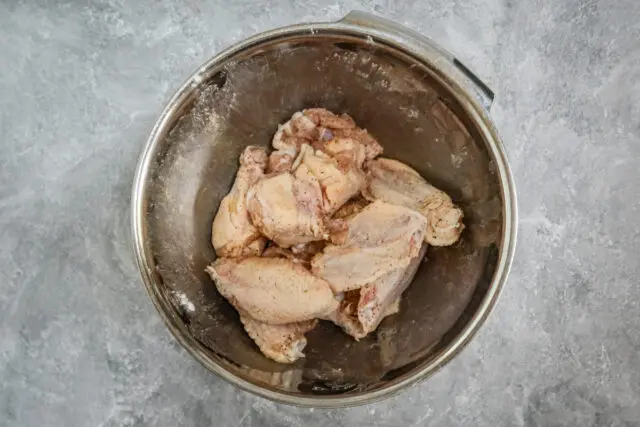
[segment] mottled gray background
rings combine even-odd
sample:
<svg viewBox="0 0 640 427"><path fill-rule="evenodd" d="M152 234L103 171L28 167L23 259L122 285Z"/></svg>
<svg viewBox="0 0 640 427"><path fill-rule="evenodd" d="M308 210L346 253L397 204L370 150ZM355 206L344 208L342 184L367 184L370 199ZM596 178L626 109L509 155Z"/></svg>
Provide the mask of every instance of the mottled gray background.
<svg viewBox="0 0 640 427"><path fill-rule="evenodd" d="M165 0L161 1L0 1L0 426L113 426L120 425L311 426L425 425L436 426L615 426L640 425L640 236L637 225L640 214L640 4L635 0L481 0L371 1L234 1ZM520 196L520 239L512 274L496 310L472 344L454 361L428 381L384 403L347 410L323 411L281 406L241 392L208 373L171 338L146 295L133 262L129 233L129 192L137 156L159 110L168 97L197 66L224 47L259 31L303 21L334 20L354 8L380 13L430 36L455 53L493 87L498 95L492 112L508 149Z"/></svg>

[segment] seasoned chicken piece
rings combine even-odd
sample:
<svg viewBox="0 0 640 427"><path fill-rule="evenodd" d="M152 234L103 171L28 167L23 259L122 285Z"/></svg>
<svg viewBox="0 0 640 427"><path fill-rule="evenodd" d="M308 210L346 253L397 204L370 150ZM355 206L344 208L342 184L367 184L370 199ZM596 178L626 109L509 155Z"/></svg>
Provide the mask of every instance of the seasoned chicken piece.
<svg viewBox="0 0 640 427"><path fill-rule="evenodd" d="M249 191L247 197L247 207L251 219L256 228L265 236L280 246L286 248L294 245L328 238L329 231L325 222L322 193L318 180L306 171L299 168L294 176L288 173L284 173L265 178L254 185Z"/></svg>
<svg viewBox="0 0 640 427"><path fill-rule="evenodd" d="M396 269L382 276L373 282L358 289L346 292L338 310L328 318L341 327L350 335L358 340L375 330L384 318L399 311L399 303L401 294L405 291L412 281L426 252L427 245L423 243L420 251L416 257L412 258L408 266Z"/></svg>
<svg viewBox="0 0 640 427"><path fill-rule="evenodd" d="M240 319L243 324L246 331L265 356L279 363L292 363L304 356L303 350L307 343L304 334L313 329L317 324L316 319L301 322L279 325L273 325L257 321L245 313L240 313Z"/></svg>
<svg viewBox="0 0 640 427"><path fill-rule="evenodd" d="M361 167L364 159L364 147L352 140L341 140L335 139L326 144L331 148L333 156L319 150L314 151L312 147L306 144L302 145L300 153L293 166L297 175L299 171L311 174L319 183L322 190L323 200L323 210L325 214L331 215L341 207L347 201L360 192L366 181L366 177Z"/></svg>
<svg viewBox="0 0 640 427"><path fill-rule="evenodd" d="M405 207L377 201L364 208L361 212L346 220L347 230L341 233L333 234L331 239L336 243L327 245L322 253L315 256L312 261L312 271L316 276L326 280L336 294L362 287L397 269L405 269L418 254L426 233L427 221L422 215Z"/></svg>
<svg viewBox="0 0 640 427"><path fill-rule="evenodd" d="M358 318L364 329L369 332L375 330L382 319L399 311L400 296L408 287L411 283L426 253L428 245L423 243L417 257L413 258L406 268L391 273L386 275L382 278L359 289L360 293L360 298L358 306Z"/></svg>
<svg viewBox="0 0 640 427"><path fill-rule="evenodd" d="M312 274L305 268L287 259L279 258L249 257L244 259L219 258L206 269L214 281L219 292L238 310L261 322L278 325L300 322L323 317L337 308L338 303L326 282Z"/></svg>
<svg viewBox="0 0 640 427"><path fill-rule="evenodd" d="M367 200L360 196L358 196L345 203L333 216L334 219L347 219L353 216L363 210L369 203Z"/></svg>
<svg viewBox="0 0 640 427"><path fill-rule="evenodd" d="M335 138L351 138L363 146L365 153L365 159L370 160L382 153L382 147L367 131L358 127L350 116L343 114L339 116L323 108L313 108L294 113L290 120L279 126L272 140L272 145L277 154L271 162L269 169L275 171L286 170L286 165L290 165L292 160L296 157L303 144L312 145L314 148L324 150L325 143Z"/></svg>
<svg viewBox="0 0 640 427"><path fill-rule="evenodd" d="M273 148L282 154L288 154L292 159L296 157L302 144L312 144L316 141L320 140L322 136L322 130L308 117L302 112L297 112L292 115L290 120L279 126L272 140L272 144Z"/></svg>
<svg viewBox="0 0 640 427"><path fill-rule="evenodd" d="M267 159L266 151L262 148L254 146L248 146L240 157L240 166L231 190L222 200L213 222L212 229L212 243L217 255L221 257L234 257L260 254L264 248L266 241L251 223L246 204L246 196L250 187L263 177Z"/></svg>
<svg viewBox="0 0 640 427"><path fill-rule="evenodd" d="M329 141L335 138L347 138L355 140L364 146L366 159L370 160L381 154L383 150L382 146L365 130L358 127L350 116L346 114L338 116L328 110L321 108L303 109L303 114L311 119L311 121L321 128L321 136L320 141Z"/></svg>
<svg viewBox="0 0 640 427"><path fill-rule="evenodd" d="M462 210L454 205L451 199L447 194L431 185L414 170L408 166L398 161L385 158L380 158L367 163L366 167L368 171L367 184L362 193L370 201L379 200L398 205L406 206L419 212L428 219L428 230L426 236L426 242L434 246L447 246L456 242L464 228L462 221L463 215Z"/></svg>

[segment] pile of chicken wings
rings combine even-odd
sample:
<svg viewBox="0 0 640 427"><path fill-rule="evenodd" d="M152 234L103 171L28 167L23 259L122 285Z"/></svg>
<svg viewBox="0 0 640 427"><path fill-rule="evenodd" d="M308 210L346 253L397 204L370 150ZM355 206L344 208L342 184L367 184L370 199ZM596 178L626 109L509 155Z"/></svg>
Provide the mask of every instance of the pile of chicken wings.
<svg viewBox="0 0 640 427"><path fill-rule="evenodd" d="M398 161L381 157L383 148L366 130L359 128L348 114L337 115L325 109L315 108L297 112L284 124L279 126L272 140L273 151L269 154L262 147L248 146L240 156L240 166L231 190L222 201L212 225L212 243L218 257L207 269L221 294L235 307L246 330L265 356L280 363L292 363L304 356L305 334L315 327L319 319L332 321L357 340L374 331L384 318L399 311L401 295L411 282L428 246L448 246L457 241L464 227L462 211L453 204L449 196L431 185L410 167Z"/></svg>

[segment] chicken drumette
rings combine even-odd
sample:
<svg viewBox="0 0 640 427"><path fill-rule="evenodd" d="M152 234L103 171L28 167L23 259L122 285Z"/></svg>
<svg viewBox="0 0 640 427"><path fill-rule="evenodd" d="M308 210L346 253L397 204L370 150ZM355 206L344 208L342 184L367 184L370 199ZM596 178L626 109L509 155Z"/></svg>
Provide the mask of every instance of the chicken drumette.
<svg viewBox="0 0 640 427"><path fill-rule="evenodd" d="M370 160L382 153L382 147L367 131L358 127L348 114L337 115L323 108L312 108L295 113L289 121L279 126L277 131L272 140L272 145L275 150L271 155L269 161L268 172L279 172L289 170L299 152L302 145L307 144L317 149L323 150L326 142L336 138L348 138L357 141L364 147L366 159Z"/></svg>
<svg viewBox="0 0 640 427"><path fill-rule="evenodd" d="M358 340L375 330L384 318L399 311L400 297L410 284L426 252L427 245L423 244L417 256L412 258L408 266L390 271L373 282L362 287L345 293L338 309L328 319L342 327L344 331Z"/></svg>
<svg viewBox="0 0 640 427"><path fill-rule="evenodd" d="M250 187L263 177L267 159L266 149L250 146L245 149L240 157L240 166L231 190L223 199L220 204L212 225L212 243L217 255L221 257L234 257L250 255L259 255L264 248L266 240L252 223L247 210L246 196Z"/></svg>
<svg viewBox="0 0 640 427"><path fill-rule="evenodd" d="M290 260L282 258L250 257L241 259L222 258L217 260L206 269L214 281L219 292L239 311L260 322L276 325L281 325L311 320L317 318L323 318L336 309L338 304L327 282L311 274L309 270Z"/></svg>
<svg viewBox="0 0 640 427"><path fill-rule="evenodd" d="M342 220L331 220L331 215L350 199L359 193L366 181L362 166L365 158L363 146L353 140L345 139L335 139L327 143L327 151L314 150L310 145L303 144L290 172L284 172L265 177L250 189L247 198L247 206L251 219L260 232L283 248L315 241L328 239L330 232L342 227Z"/></svg>
<svg viewBox="0 0 640 427"><path fill-rule="evenodd" d="M264 355L277 362L282 363L292 363L300 358L305 357L303 351L307 343L307 341L304 335L315 327L318 321L314 319L306 321L280 325L273 325L257 321L245 313L240 313L240 319L244 327L248 334L256 344Z"/></svg>
<svg viewBox="0 0 640 427"><path fill-rule="evenodd" d="M370 201L379 200L398 205L405 206L421 213L428 221L428 228L425 239L428 244L435 246L447 246L456 242L464 228L462 221L463 215L462 210L454 205L451 199L447 194L431 185L417 172L408 166L398 161L385 158L378 158L367 163L366 168L368 173L366 186L362 193Z"/></svg>
<svg viewBox="0 0 640 427"><path fill-rule="evenodd" d="M313 176L318 182L322 191L323 213L329 216L338 210L342 205L361 191L366 181L366 176L362 169L364 158L364 147L356 141L349 139L334 139L326 143L326 151L316 150L306 144L302 145L300 152L293 166L297 175L303 171Z"/></svg>
<svg viewBox="0 0 640 427"><path fill-rule="evenodd" d="M317 318L326 318L338 309L339 303L335 298L326 282L314 276L305 268L288 259L268 256L239 259L220 258L206 269L214 281L219 291L239 312L241 321L245 329L264 355L280 363L292 363L304 355L302 351L307 343L304 334L314 328L317 323Z"/></svg>
<svg viewBox="0 0 640 427"><path fill-rule="evenodd" d="M327 245L322 253L315 256L312 261L312 272L318 277L325 279L336 294L359 288L371 283L394 270L406 268L418 254L426 233L427 221L421 214L407 208L378 201L366 206L362 211L346 219L346 231L332 234L332 240L337 243Z"/></svg>
<svg viewBox="0 0 640 427"><path fill-rule="evenodd" d="M301 167L296 170L295 175L287 172L264 178L251 188L247 197L247 206L252 222L262 234L283 248L328 238L331 224L324 215L322 190L318 181L306 168Z"/></svg>

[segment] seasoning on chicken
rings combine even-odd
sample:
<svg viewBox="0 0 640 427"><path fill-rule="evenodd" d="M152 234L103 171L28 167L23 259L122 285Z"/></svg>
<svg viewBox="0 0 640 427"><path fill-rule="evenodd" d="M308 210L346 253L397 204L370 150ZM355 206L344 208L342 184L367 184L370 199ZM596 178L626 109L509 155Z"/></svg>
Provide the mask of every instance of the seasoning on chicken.
<svg viewBox="0 0 640 427"><path fill-rule="evenodd" d="M250 257L241 259L221 258L205 269L214 281L218 290L238 311L243 312L258 321L275 325L280 325L322 318L336 309L338 304L328 284L323 280L313 275L305 268L287 259L279 258Z"/></svg>
<svg viewBox="0 0 640 427"><path fill-rule="evenodd" d="M336 159L321 151L314 151L310 145L303 144L292 166L292 174L286 172L269 176L261 180L250 189L247 196L247 207L252 221L262 234L284 248L299 244L328 239L330 231L342 228L342 221L331 220L330 216L348 200L360 192L366 181L366 177L361 168L364 160L364 152L362 146L350 140L334 140L329 143L330 151L336 154Z"/></svg>
<svg viewBox="0 0 640 427"><path fill-rule="evenodd" d="M302 112L295 112L290 119L290 120L279 126L272 140L272 145L276 152L289 155L292 159L296 157L300 148L304 144L312 144L322 138L322 130L308 117Z"/></svg>
<svg viewBox="0 0 640 427"><path fill-rule="evenodd" d="M317 319L300 322L280 325L273 325L257 321L245 313L240 313L240 319L247 333L256 344L264 355L277 362L282 363L292 363L300 358L304 357L303 349L306 347L307 341L304 334L313 329L317 324Z"/></svg>
<svg viewBox="0 0 640 427"><path fill-rule="evenodd" d="M423 243L420 251L416 257L412 258L408 266L390 271L373 282L360 288L346 292L338 310L328 317L357 340L361 339L376 329L380 323L385 317L397 313L399 309L400 296L407 288L413 279L426 252L427 245Z"/></svg>
<svg viewBox="0 0 640 427"><path fill-rule="evenodd" d="M386 317L399 311L400 296L408 287L412 281L427 251L427 245L423 244L417 257L413 258L405 269L388 274L374 282L360 288L360 298L358 306L358 318L364 330L370 332L376 329L379 323Z"/></svg>
<svg viewBox="0 0 640 427"><path fill-rule="evenodd" d="M248 146L240 156L240 166L231 190L222 200L213 222L212 229L212 243L218 257L234 257L252 255L259 255L264 248L266 240L252 224L247 211L246 196L250 187L263 177L267 159L266 149L254 146Z"/></svg>
<svg viewBox="0 0 640 427"><path fill-rule="evenodd" d="M286 170L287 165L291 165L298 154L302 145L307 144L324 151L325 143L335 138L351 138L363 146L366 160L372 159L383 152L381 145L365 130L358 127L348 114L337 115L323 108L313 108L294 113L290 120L279 126L272 140L272 145L275 150L270 156L268 171L281 171Z"/></svg>
<svg viewBox="0 0 640 427"><path fill-rule="evenodd" d="M265 172L267 174L275 174L285 172L289 172L294 160L294 156L280 151L273 151L269 156Z"/></svg>
<svg viewBox="0 0 640 427"><path fill-rule="evenodd" d="M326 143L331 150L331 155L319 150L314 151L312 147L306 144L302 145L299 155L294 165L296 175L303 172L311 174L319 183L322 191L323 201L323 210L325 214L330 215L336 211L346 202L360 192L366 181L366 176L362 169L364 158L364 147L353 140L341 140L335 139Z"/></svg>
<svg viewBox="0 0 640 427"><path fill-rule="evenodd" d="M286 248L294 245L327 238L329 234L323 211L322 191L316 178L300 169L295 176L288 173L284 173L262 179L251 188L247 197L247 207L251 219L256 228L265 236L280 246Z"/></svg>
<svg viewBox="0 0 640 427"><path fill-rule="evenodd" d="M419 212L428 219L428 228L425 241L432 246L447 246L457 242L464 228L462 221L463 215L462 210L454 205L451 199L447 194L431 185L417 172L408 166L398 161L385 158L379 158L367 163L366 168L368 172L366 186L362 193L370 201L379 200L413 209Z"/></svg>
<svg viewBox="0 0 640 427"><path fill-rule="evenodd" d="M383 147L364 129L358 127L351 117L346 114L337 115L323 108L312 108L303 110L303 114L319 127L321 136L320 141L329 141L335 138L349 138L358 142L364 146L366 160L370 160L383 153Z"/></svg>
<svg viewBox="0 0 640 427"><path fill-rule="evenodd" d="M394 270L406 268L418 254L426 233L427 221L422 215L405 207L377 201L364 208L361 212L346 220L347 231L331 235L334 243L327 245L322 253L315 256L312 261L312 272L317 276L327 281L335 294L359 288L373 282Z"/></svg>

